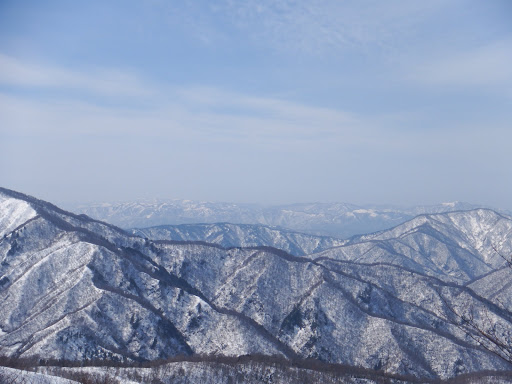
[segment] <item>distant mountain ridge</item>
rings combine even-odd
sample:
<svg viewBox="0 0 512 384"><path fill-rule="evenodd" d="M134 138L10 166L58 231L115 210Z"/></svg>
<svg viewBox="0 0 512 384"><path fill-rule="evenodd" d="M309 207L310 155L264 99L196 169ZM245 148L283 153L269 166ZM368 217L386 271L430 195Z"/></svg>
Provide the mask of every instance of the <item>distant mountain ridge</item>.
<svg viewBox="0 0 512 384"><path fill-rule="evenodd" d="M75 207L73 211L125 228L142 228L165 225L208 223L258 224L283 228L298 232L340 238L347 238L353 236L387 229L407 221L420 214L429 213L440 213L452 211L482 208L476 205L456 202L429 206L417 206L409 208L399 208L391 206L360 206L344 203L320 203L284 205L267 207L259 205L205 202L186 200L155 200L147 201L85 205Z"/></svg>
<svg viewBox="0 0 512 384"><path fill-rule="evenodd" d="M463 284L487 273L498 269L504 265L503 255L512 255L512 218L487 209L476 209L469 211L457 211L440 214L428 214L420 215L409 221L390 229L370 234L353 237L342 246L326 250L314 255L316 259L325 258L364 263L386 263L409 268L417 272L435 276L441 279L453 280Z"/></svg>
<svg viewBox="0 0 512 384"><path fill-rule="evenodd" d="M309 358L424 378L445 378L468 372L511 369L511 365L479 345L458 324L452 308L469 308L477 313L485 313L493 326L512 327L512 274L500 257L487 250L488 245L498 245L503 252L512 251L512 219L485 209L422 216L387 231L353 239L346 244L300 258L270 247L232 248L195 243L158 242L132 235L111 225L64 211L46 202L12 191L0 188L0 355L19 357L41 356L58 359L112 359L134 361L154 360L178 355L204 354L230 356L253 354L278 355L288 358Z"/></svg>
<svg viewBox="0 0 512 384"><path fill-rule="evenodd" d="M274 227L254 224L211 223L213 224L189 224L160 226L129 230L132 234L153 240L196 241L201 241L218 244L225 248L238 247L245 247L268 246L280 249L297 256L302 256L345 244L348 241L331 237L310 235Z"/></svg>

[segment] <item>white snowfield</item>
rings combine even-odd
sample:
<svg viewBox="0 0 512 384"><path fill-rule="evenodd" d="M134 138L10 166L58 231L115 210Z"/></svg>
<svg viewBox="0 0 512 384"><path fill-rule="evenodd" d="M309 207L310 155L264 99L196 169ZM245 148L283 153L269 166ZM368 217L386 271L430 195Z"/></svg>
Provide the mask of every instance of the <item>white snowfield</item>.
<svg viewBox="0 0 512 384"><path fill-rule="evenodd" d="M0 237L2 237L27 221L36 216L35 210L26 202L18 199L10 198L0 193Z"/></svg>

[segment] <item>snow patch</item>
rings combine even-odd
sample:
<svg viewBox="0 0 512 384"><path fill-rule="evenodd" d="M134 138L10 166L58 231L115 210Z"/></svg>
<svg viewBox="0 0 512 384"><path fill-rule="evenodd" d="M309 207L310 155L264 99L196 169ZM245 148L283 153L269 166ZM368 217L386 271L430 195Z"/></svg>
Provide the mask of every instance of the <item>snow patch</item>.
<svg viewBox="0 0 512 384"><path fill-rule="evenodd" d="M36 211L26 202L21 200L5 197L0 194L0 237L9 233L19 226L37 215Z"/></svg>
<svg viewBox="0 0 512 384"><path fill-rule="evenodd" d="M376 217L378 216L376 212L372 209L357 209L352 212L362 214L367 214L371 217Z"/></svg>

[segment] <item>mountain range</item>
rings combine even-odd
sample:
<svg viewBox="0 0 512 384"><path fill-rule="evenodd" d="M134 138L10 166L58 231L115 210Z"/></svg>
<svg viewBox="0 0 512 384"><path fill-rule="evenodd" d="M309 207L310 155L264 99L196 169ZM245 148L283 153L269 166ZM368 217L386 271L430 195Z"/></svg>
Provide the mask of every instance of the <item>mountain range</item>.
<svg viewBox="0 0 512 384"><path fill-rule="evenodd" d="M20 193L1 188L0 196L0 355L18 358L35 356L76 361L99 359L140 362L168 358L179 355L240 357L246 355L280 356L292 360L310 359L425 379L448 378L462 374L487 370L510 371L512 366L481 337L478 328L506 337L512 326L512 272L501 255L512 254L512 219L508 216L486 209L420 215L391 229L355 237L320 252L299 256L268 246L226 248L218 244L157 240L141 237L107 223L65 211L51 204ZM464 321L470 315L479 328L467 327Z"/></svg>
<svg viewBox="0 0 512 384"><path fill-rule="evenodd" d="M324 203L296 204L272 206L194 201L188 200L140 200L142 201L115 203L104 203L72 206L70 210L128 229L167 225L211 223L258 224L275 227L279 227L298 232L338 238L347 238L355 235L368 233L386 229L407 221L420 214L450 212L450 211L475 209L481 207L472 204L456 202L435 205L404 208L393 206L379 206L373 205L361 206L345 203Z"/></svg>
<svg viewBox="0 0 512 384"><path fill-rule="evenodd" d="M268 246L280 249L297 256L302 256L345 244L348 241L326 236L318 236L296 232L277 227L272 227L256 224L211 223L213 224L196 224L166 225L130 230L129 232L135 235L153 240L196 241L218 244L225 248L242 247Z"/></svg>

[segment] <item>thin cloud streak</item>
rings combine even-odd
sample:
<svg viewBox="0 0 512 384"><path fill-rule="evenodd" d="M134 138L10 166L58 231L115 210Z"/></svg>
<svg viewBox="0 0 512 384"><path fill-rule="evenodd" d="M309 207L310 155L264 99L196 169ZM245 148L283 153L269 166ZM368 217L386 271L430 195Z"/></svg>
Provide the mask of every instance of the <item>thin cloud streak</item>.
<svg viewBox="0 0 512 384"><path fill-rule="evenodd" d="M56 100L50 101L28 100L5 94L0 94L0 113L2 120L0 131L5 134L36 135L61 135L68 136L84 134L92 134L100 136L113 135L148 135L166 138L177 137L215 142L224 141L251 141L265 145L268 141L291 144L298 141L319 142L338 137L352 137L352 144L359 135L364 135L360 121L355 118L348 120L343 113L322 108L313 108L290 102L259 98L254 105L250 104L251 97L238 97L231 105L227 96L223 98L222 105L237 109L239 100L251 108L242 113L238 112L232 114L227 111L215 111L211 104L202 106L181 100L163 103L152 109L132 110L123 108L99 106L76 100Z"/></svg>
<svg viewBox="0 0 512 384"><path fill-rule="evenodd" d="M456 52L447 57L436 59L430 59L430 61L418 66L416 70L410 75L410 79L418 83L430 86L484 87L490 87L497 88L501 90L512 88L512 39L497 42L463 52Z"/></svg>
<svg viewBox="0 0 512 384"><path fill-rule="evenodd" d="M460 134L459 130L451 134L446 127L436 134L408 128L415 125L422 117L405 113L370 117L336 109L314 106L275 97L265 97L223 90L211 87L181 87L162 86L154 88L133 74L131 80L133 95L147 94L148 104L143 108L133 108L129 106L112 106L82 99L75 95L56 96L42 100L37 97L17 96L7 93L0 93L0 131L7 135L63 135L63 137L77 135L94 135L100 137L116 135L136 137L148 136L169 139L196 140L213 143L244 143L263 147L304 149L311 145L332 147L367 152L384 148L395 151L401 150L407 152L412 148L421 152L418 142L434 145L441 135L447 137ZM6 56L0 56L0 62L15 63L8 74L34 74L18 80L10 78L11 84L21 87L36 88L41 86L66 87L74 86L79 91L94 90L103 92L103 87L91 86L94 81L104 84L102 78L66 69L31 65L15 59L3 60ZM115 87L108 92L122 92L122 87ZM105 69L100 73L115 73L116 69Z"/></svg>
<svg viewBox="0 0 512 384"><path fill-rule="evenodd" d="M389 47L394 39L406 37L414 30L414 26L437 11L442 10L446 3L441 1L418 2L420 1L394 2L368 1L364 2L317 0L302 2L284 0L280 1L270 0L266 1L256 1L238 2L228 1L216 7L231 16L231 22L241 31L248 34L249 38L256 42L269 44L280 51L288 51L292 50L312 54L325 53L333 49L337 51L362 46Z"/></svg>
<svg viewBox="0 0 512 384"><path fill-rule="evenodd" d="M248 95L207 87L177 87L163 86L154 88L135 75L131 75L127 84L109 83L106 77L64 69L26 63L6 56L0 56L0 68L4 69L0 78L0 84L33 90L39 87L49 87L65 91L73 87L77 92L53 95L42 100L36 96L16 95L0 92L0 113L2 120L0 130L7 134L62 134L66 135L81 134L112 135L176 135L203 140L226 141L252 140L263 144L268 140L280 142L321 141L342 136L355 138L370 132L359 117L344 111L312 106L277 98ZM134 108L130 105L111 106L98 100L91 101L80 96L85 92L94 92L122 97L146 95L147 104L142 108ZM113 69L102 69L98 73L121 73L118 78L124 78L123 72Z"/></svg>
<svg viewBox="0 0 512 384"><path fill-rule="evenodd" d="M76 90L81 92L92 93L101 96L127 96L146 97L153 94L154 90L146 84L144 84L132 73L122 70L117 69L113 70L104 69L90 70L82 72L61 68L44 65L30 63L5 55L0 54L0 85L8 86L34 88L45 88L67 90Z"/></svg>

